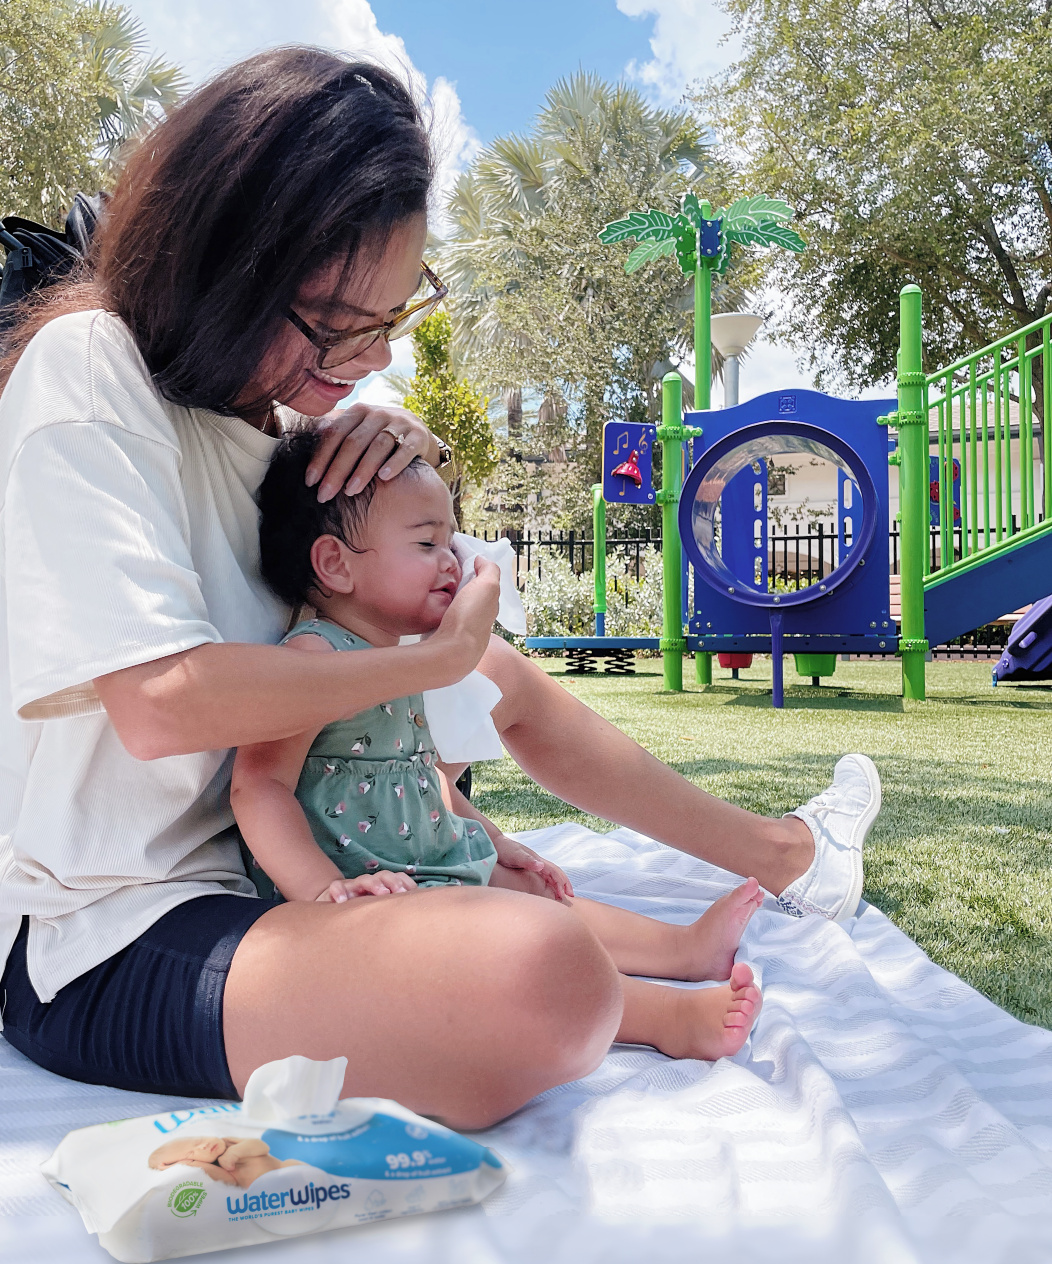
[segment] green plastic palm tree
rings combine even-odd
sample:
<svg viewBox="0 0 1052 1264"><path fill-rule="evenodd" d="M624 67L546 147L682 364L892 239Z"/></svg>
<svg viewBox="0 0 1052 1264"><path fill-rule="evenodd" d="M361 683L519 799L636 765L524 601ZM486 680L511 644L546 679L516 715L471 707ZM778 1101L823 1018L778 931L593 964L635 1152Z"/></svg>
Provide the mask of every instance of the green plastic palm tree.
<svg viewBox="0 0 1052 1264"><path fill-rule="evenodd" d="M683 196L681 211L675 215L656 209L632 212L626 217L605 225L598 238L607 245L634 239L637 243L624 264L626 273L631 273L651 260L675 254L683 272L695 277L695 323L696 407L706 409L710 401L710 378L699 366L711 364L711 274L723 275L730 265L733 246L778 246L797 253L805 249L805 242L787 222L796 214L786 202L760 194L742 198L716 212L692 192Z"/></svg>

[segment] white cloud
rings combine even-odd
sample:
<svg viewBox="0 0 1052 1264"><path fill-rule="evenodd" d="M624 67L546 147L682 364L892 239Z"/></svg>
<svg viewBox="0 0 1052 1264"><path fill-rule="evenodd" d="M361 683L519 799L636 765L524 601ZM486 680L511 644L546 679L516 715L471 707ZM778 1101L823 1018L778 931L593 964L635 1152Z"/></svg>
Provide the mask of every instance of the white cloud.
<svg viewBox="0 0 1052 1264"><path fill-rule="evenodd" d="M645 62L632 61L626 68L626 75L642 84L660 105L674 105L679 101L687 87L697 79L707 77L727 67L737 54L738 40L733 36L723 39L730 27L730 20L714 0L617 0L617 9L627 16L638 19L653 17L654 21L650 43L652 58Z"/></svg>
<svg viewBox="0 0 1052 1264"><path fill-rule="evenodd" d="M324 43L345 53L359 55L376 61L397 75L406 83L421 106L427 119L436 163L436 176L432 192L430 216L433 228L441 235L443 230L444 208L457 178L481 147L477 134L465 120L455 85L443 77L437 77L429 90L425 76L414 66L401 37L381 30L368 0L318 0L326 22ZM353 401L377 404L401 404L401 398L388 381L385 373L376 373L362 380L354 392ZM388 371L411 377L415 369L411 342L407 339L392 343L393 361Z"/></svg>
<svg viewBox="0 0 1052 1264"><path fill-rule="evenodd" d="M320 6L326 22L325 43L346 53L359 54L376 61L400 77L409 87L425 111L436 159L436 179L433 194L433 219L441 220L443 208L455 181L481 147L477 134L464 118L455 85L443 77L436 78L429 91L426 77L413 65L401 36L381 31L368 0L320 0Z"/></svg>
<svg viewBox="0 0 1052 1264"><path fill-rule="evenodd" d="M167 59L180 65L193 83L198 83L217 71L262 49L282 44L321 42L313 0L307 0L303 7L290 5L284 0L252 0L251 4L238 0L181 0L178 5L169 0L127 0L127 5L144 23L151 45Z"/></svg>
<svg viewBox="0 0 1052 1264"><path fill-rule="evenodd" d="M344 405L353 402L380 405L393 405L402 407L402 395L394 389L388 378L388 372L411 378L415 371L415 366L411 339L403 338L391 342L392 362L386 371L373 373L364 378L356 387L352 396L343 402Z"/></svg>

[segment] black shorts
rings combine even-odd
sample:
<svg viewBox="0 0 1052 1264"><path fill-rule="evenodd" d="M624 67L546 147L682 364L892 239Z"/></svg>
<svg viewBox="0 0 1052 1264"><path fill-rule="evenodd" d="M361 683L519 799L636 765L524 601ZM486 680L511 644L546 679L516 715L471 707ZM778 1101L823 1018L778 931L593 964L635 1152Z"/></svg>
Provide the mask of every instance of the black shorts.
<svg viewBox="0 0 1052 1264"><path fill-rule="evenodd" d="M228 1070L223 1035L222 1007L226 979L235 950L250 926L274 905L265 900L219 893L197 897L168 912L131 944L62 988L50 1003L41 1003L30 982L26 964L27 918L23 923L0 983L4 1039L41 1067L74 1080L143 1092L230 1099L238 1097Z"/></svg>

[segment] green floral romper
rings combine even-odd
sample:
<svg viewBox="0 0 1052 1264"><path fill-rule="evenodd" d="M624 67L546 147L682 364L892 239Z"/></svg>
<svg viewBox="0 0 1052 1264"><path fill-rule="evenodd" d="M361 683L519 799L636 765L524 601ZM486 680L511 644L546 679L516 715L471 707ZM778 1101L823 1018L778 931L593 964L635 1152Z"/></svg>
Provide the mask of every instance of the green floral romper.
<svg viewBox="0 0 1052 1264"><path fill-rule="evenodd" d="M409 873L420 886L488 884L497 856L491 840L479 823L454 816L443 804L435 765L436 753L424 713L422 695L412 695L368 709L349 719L328 724L316 737L305 760L296 791L317 843L347 878L384 870ZM323 619L298 623L281 642L303 635L319 635L340 652L371 648L366 641ZM261 895L270 898L276 889L253 858L248 858L250 875Z"/></svg>

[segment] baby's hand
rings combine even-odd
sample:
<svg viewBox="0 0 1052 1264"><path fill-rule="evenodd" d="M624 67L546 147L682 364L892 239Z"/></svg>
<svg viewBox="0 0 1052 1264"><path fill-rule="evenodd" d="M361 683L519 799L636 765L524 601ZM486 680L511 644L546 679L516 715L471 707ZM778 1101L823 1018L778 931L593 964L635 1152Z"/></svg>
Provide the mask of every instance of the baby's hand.
<svg viewBox="0 0 1052 1264"><path fill-rule="evenodd" d="M570 881L564 872L555 864L542 858L530 848L502 834L498 838L493 840L499 864L509 869L519 869L534 872L542 878L556 900L566 902L573 898L573 890Z"/></svg>
<svg viewBox="0 0 1052 1264"><path fill-rule="evenodd" d="M316 902L332 902L341 903L358 896L367 895L381 896L390 893L398 894L413 890L417 885L413 879L406 874L387 871L379 871L375 874L363 875L355 878L334 880L323 893L316 898Z"/></svg>
<svg viewBox="0 0 1052 1264"><path fill-rule="evenodd" d="M231 1143L225 1151L216 1160L219 1166L229 1172L233 1172L241 1161L248 1158L264 1156L269 1154L269 1145L260 1139L249 1138L245 1139L229 1139Z"/></svg>

